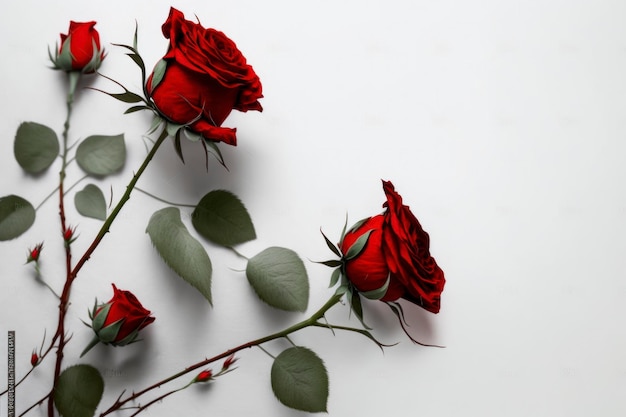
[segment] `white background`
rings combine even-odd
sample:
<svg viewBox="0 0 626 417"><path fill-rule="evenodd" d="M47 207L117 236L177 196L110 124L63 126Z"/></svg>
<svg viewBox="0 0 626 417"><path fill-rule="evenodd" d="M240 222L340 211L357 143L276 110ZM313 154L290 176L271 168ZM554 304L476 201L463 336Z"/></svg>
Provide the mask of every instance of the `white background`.
<svg viewBox="0 0 626 417"><path fill-rule="evenodd" d="M378 339L399 345L384 351L358 335L311 329L293 335L294 342L312 349L324 360L330 375L330 416L378 415L421 416L622 416L626 410L626 302L626 193L623 186L626 124L626 4L621 1L340 1L178 1L173 4L191 18L223 31L235 41L263 81L265 112L233 113L224 125L238 128L238 147L221 146L230 172L211 160L207 174L199 146L185 142L186 166L180 163L170 143L162 146L139 186L173 202L193 203L210 190L224 187L240 196L252 215L259 238L238 248L249 257L272 245L291 247L305 259L311 282L310 314L330 296L328 268L307 261L332 258L318 230L337 240L347 212L352 221L380 212L384 199L380 179L390 179L431 236L431 251L447 275L440 314L434 315L405 303L411 333L424 342L446 345L444 350L410 344L385 305L367 302L364 312ZM307 316L274 311L256 298L241 271L246 264L230 252L204 242L214 263L213 307L162 263L144 232L150 214L165 205L137 192L76 282L67 324L73 335L64 364L71 365L92 335L81 323L96 297L105 302L111 295L110 282L134 292L156 317L141 343L126 348L97 347L80 362L96 365L107 379L104 403L108 405L124 389L138 389L202 359L247 341L281 329ZM21 121L38 121L60 132L65 115L63 73L48 70L47 52L71 21L95 20L108 54L100 71L139 92L139 70L113 43L130 43L137 20L140 52L150 68L168 47L160 31L171 3L152 0L48 3L24 0L5 2L0 19L0 139L0 195L17 194L37 205L57 184L58 163L37 179L22 172L12 155L14 133ZM64 273L55 196L38 210L36 224L17 240L0 243L0 330L16 329L18 377L28 370L31 351L55 330L57 301L34 278L31 265L23 266L28 247L45 240L41 269L49 285L61 289ZM257 348L241 352L238 369L205 389L195 386L152 407L145 415L305 416L281 405L272 394L269 379L271 358ZM127 106L95 91L80 90L70 134L72 141L94 134L125 134L129 157L122 173L100 181L84 181L73 191L93 182L117 199L146 153L143 136L151 122L147 114L122 115ZM53 357L49 357L18 393L18 412L48 392ZM101 223L77 215L69 197L68 217L80 235L73 248L76 255L87 247ZM358 326L343 305L328 313L329 321ZM116 87L100 77L87 84L111 91ZM274 356L289 345L277 341L266 347ZM69 171L69 185L83 175L74 163ZM6 415L6 396L2 396L0 415ZM29 415L45 415L43 407ZM0 355L7 355L3 340Z"/></svg>

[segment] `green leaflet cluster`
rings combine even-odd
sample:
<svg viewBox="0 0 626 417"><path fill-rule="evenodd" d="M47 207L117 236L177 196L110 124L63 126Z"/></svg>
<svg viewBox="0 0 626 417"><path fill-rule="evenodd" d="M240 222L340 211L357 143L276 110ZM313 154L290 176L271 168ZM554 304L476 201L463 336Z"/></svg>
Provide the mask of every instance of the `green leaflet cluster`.
<svg viewBox="0 0 626 417"><path fill-rule="evenodd" d="M35 179L49 168L59 157L60 147L57 135L50 127L34 122L24 122L18 127L14 142L14 154L17 162L27 173L32 175ZM100 179L120 171L124 166L126 159L126 148L123 134L111 136L99 135L88 136L78 144L74 157L75 161L87 175L93 178ZM24 198L16 195L0 197L0 241L11 240L23 234L34 224L36 216L36 210L32 204ZM89 184L75 194L74 200L77 211L84 216L102 220L106 219L106 203L103 192L94 184Z"/></svg>

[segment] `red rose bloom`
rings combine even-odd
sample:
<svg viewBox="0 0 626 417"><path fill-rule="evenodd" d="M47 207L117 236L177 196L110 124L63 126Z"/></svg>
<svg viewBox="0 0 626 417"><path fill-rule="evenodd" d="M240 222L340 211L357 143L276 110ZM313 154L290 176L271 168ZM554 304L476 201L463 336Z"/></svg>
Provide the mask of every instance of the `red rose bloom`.
<svg viewBox="0 0 626 417"><path fill-rule="evenodd" d="M72 70L86 72L93 72L99 67L104 56L104 52L100 46L99 34L94 28L96 21L84 22L77 22L71 21L68 34L61 34L61 44L58 52L53 60L56 68L68 71Z"/></svg>
<svg viewBox="0 0 626 417"><path fill-rule="evenodd" d="M98 309L94 316L94 322L100 314L106 314L102 327L103 328L120 323L118 332L110 343L114 344L123 342L128 336L139 331L154 321L154 317L150 316L151 312L143 307L135 295L128 291L120 290L112 283L114 294L111 300L106 304Z"/></svg>
<svg viewBox="0 0 626 417"><path fill-rule="evenodd" d="M429 235L424 231L419 222L407 206L403 205L401 196L395 192L393 184L383 180L383 187L388 201L382 206L388 208L384 213L370 218L348 232L341 243L341 250L345 254L358 238L366 233L370 233L366 244L362 251L355 257L346 261L345 268L346 276L358 291L365 292L377 290L389 285L381 301L392 301L403 298L418 305L431 312L436 313L440 311L440 298L445 282L444 273L429 252Z"/></svg>
<svg viewBox="0 0 626 417"><path fill-rule="evenodd" d="M165 118L177 124L186 125L193 131L200 134L206 139L236 145L236 129L220 127L233 109L245 112L249 110L262 111L262 107L258 101L262 97L262 88L259 78L232 40L217 30L203 27L198 23L185 20L183 13L171 7L169 17L162 27L163 35L170 40L169 49L147 81L147 90L159 111Z"/></svg>
<svg viewBox="0 0 626 417"><path fill-rule="evenodd" d="M85 349L81 355L83 355L99 342L116 346L123 346L135 341L139 331L154 321L154 317L150 316L151 312L143 307L139 301L130 291L118 290L116 286L112 283L114 294L110 301L102 305L96 306L90 314L92 321L92 328L95 333L94 338Z"/></svg>

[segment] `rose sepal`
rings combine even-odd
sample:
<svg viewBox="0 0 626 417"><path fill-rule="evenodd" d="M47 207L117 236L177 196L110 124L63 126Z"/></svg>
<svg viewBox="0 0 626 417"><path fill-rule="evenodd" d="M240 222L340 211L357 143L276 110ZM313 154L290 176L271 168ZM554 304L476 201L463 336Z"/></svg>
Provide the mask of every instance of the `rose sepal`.
<svg viewBox="0 0 626 417"><path fill-rule="evenodd" d="M345 260L350 260L356 257L362 252L366 245L370 235L375 229L370 229L362 235L350 246L346 252L345 256Z"/></svg>
<svg viewBox="0 0 626 417"><path fill-rule="evenodd" d="M55 52L54 57L48 48L49 57L53 64L55 69L59 70L72 71L72 57L70 49L71 35L66 38L66 42L63 43L59 51L58 43L55 44Z"/></svg>
<svg viewBox="0 0 626 417"><path fill-rule="evenodd" d="M125 319L120 319L96 331L96 333L101 342L105 344L111 344L115 345L119 344L115 341Z"/></svg>
<svg viewBox="0 0 626 417"><path fill-rule="evenodd" d="M368 291L360 291L360 294L367 298L371 300L379 300L383 297L384 297L387 292L389 285L391 281L391 275L389 274L387 279L384 284L380 288Z"/></svg>
<svg viewBox="0 0 626 417"><path fill-rule="evenodd" d="M89 343L81 353L80 356L81 358L89 351L95 346L100 343L100 339L95 335L94 336Z"/></svg>

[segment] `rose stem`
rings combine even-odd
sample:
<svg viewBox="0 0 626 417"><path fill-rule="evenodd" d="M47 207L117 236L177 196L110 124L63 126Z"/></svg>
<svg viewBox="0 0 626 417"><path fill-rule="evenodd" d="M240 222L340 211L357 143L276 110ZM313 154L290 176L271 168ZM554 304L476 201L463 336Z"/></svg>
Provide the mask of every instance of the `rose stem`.
<svg viewBox="0 0 626 417"><path fill-rule="evenodd" d="M56 386L60 373L63 356L63 349L66 343L64 322L68 304L71 284L72 280L71 267L71 250L69 242L65 243L65 255L66 279L60 299L57 329L51 341L52 347L58 339L57 353L53 380L52 391L50 392L48 400L48 413L49 417L54 417L53 391ZM66 174L69 128L75 92L82 72L74 71L67 72L69 82L66 103L66 116L62 138L62 163L59 175L59 212L61 227L61 234L64 235L66 231L66 221L64 203L65 194L64 187L64 182Z"/></svg>
<svg viewBox="0 0 626 417"><path fill-rule="evenodd" d="M125 204L130 198L130 196L136 184L161 145L168 136L166 129L164 129L161 133L140 167L127 186L124 194L105 221L100 230L89 247L77 263L71 273L72 277L75 277L87 261L98 246L108 231L111 225Z"/></svg>
<svg viewBox="0 0 626 417"><path fill-rule="evenodd" d="M130 194L141 176L156 153L158 149L167 137L167 131L164 129L140 167L127 186L125 193L105 221L103 225L90 246L83 255L73 269L71 269L70 259L69 245L66 245L67 260L66 265L68 269L68 273L61 297L61 303L59 309L59 319L56 332L52 342L52 345L59 338L53 386L48 398L48 416L53 417L54 413L53 393L57 383L63 357L63 349L66 343L64 331L64 327L65 315L69 301L71 285L79 272L95 250L109 229L111 225L125 204L130 198ZM63 205L63 198L61 198L61 221L63 230L65 230L65 221ZM62 179L66 176L63 168L61 176L60 196L63 196L63 192ZM68 108L71 108L71 101L68 97ZM68 132L64 132L65 139ZM70 123L66 122L67 129ZM63 164L65 167L65 155Z"/></svg>
<svg viewBox="0 0 626 417"><path fill-rule="evenodd" d="M192 365L177 373L131 395L127 398L121 401L119 399L108 409L99 415L103 417L119 409L125 404L136 399L146 393L206 365L229 356L241 350L257 346L273 340L286 337L290 334L310 326L316 326L319 319L323 317L328 310L340 301L342 294L335 294L317 311L308 318L298 323L283 330L267 336L248 342L226 351L220 354Z"/></svg>

